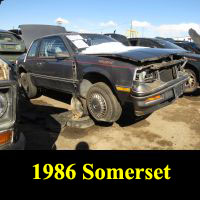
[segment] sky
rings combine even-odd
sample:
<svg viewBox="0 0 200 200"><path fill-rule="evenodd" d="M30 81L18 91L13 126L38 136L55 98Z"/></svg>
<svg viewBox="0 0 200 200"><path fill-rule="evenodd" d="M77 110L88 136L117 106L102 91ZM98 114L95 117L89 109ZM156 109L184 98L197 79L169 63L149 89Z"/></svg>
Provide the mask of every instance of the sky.
<svg viewBox="0 0 200 200"><path fill-rule="evenodd" d="M59 0L4 0L0 6L0 29L8 30L9 29L16 28L21 24L45 24L56 25L58 19L62 21L67 30L82 32L87 32L106 33L115 31L118 33L125 35L132 25L141 37L153 37L157 36L166 37L184 37L188 35L188 29L193 28L198 32L200 32L200 0L136 0Z"/></svg>

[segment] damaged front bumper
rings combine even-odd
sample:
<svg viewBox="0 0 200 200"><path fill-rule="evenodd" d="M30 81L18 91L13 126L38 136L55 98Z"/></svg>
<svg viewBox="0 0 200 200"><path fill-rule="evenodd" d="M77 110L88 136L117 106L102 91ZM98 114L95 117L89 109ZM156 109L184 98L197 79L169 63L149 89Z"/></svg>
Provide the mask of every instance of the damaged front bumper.
<svg viewBox="0 0 200 200"><path fill-rule="evenodd" d="M179 74L178 78L168 82L164 83L162 81L158 80L153 83L143 83L135 81L133 84L132 94L131 95L131 101L133 102L136 116L143 116L151 113L157 110L169 105L175 101L178 98L183 95L185 89L185 85L189 78L188 74L183 72L179 72Z"/></svg>

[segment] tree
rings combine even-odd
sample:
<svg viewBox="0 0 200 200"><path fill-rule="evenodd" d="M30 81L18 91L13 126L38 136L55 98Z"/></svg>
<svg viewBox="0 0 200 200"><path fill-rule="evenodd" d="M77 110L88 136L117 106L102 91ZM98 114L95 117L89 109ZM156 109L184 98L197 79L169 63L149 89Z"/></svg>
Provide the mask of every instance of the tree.
<svg viewBox="0 0 200 200"><path fill-rule="evenodd" d="M1 2L4 0L0 0L0 5L1 3Z"/></svg>

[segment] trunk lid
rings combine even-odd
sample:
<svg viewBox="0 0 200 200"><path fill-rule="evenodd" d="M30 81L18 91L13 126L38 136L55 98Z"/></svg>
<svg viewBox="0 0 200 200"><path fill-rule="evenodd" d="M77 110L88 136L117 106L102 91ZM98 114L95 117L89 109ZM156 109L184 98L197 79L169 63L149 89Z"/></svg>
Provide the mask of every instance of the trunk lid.
<svg viewBox="0 0 200 200"><path fill-rule="evenodd" d="M36 39L40 38L44 36L56 34L63 33L67 33L66 29L65 28L60 26L46 25L20 25L19 27L21 30L22 35L21 36L25 43L27 49L28 49L32 42Z"/></svg>

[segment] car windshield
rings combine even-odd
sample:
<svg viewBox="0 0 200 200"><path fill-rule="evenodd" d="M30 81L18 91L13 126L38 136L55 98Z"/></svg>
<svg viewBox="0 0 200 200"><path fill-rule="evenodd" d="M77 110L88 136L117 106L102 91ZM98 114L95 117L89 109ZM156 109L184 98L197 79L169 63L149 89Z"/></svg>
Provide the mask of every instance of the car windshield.
<svg viewBox="0 0 200 200"><path fill-rule="evenodd" d="M170 49L178 49L185 50L177 45L165 40L156 40L163 48Z"/></svg>
<svg viewBox="0 0 200 200"><path fill-rule="evenodd" d="M91 46L98 45L104 43L117 42L116 40L107 36L98 34L81 34L81 35L84 39L84 41L89 45L87 46Z"/></svg>
<svg viewBox="0 0 200 200"><path fill-rule="evenodd" d="M0 42L14 42L15 41L15 37L14 36L10 34L0 33Z"/></svg>
<svg viewBox="0 0 200 200"><path fill-rule="evenodd" d="M74 34L75 35L66 35L66 36L71 42L73 49L75 49L79 51L79 52L88 48L91 46L97 45L105 43L117 42L117 41L111 38L104 35L96 34L82 34L78 35Z"/></svg>

